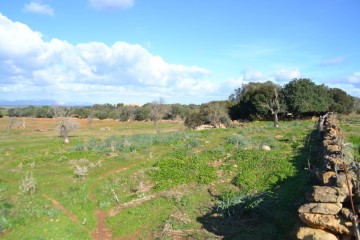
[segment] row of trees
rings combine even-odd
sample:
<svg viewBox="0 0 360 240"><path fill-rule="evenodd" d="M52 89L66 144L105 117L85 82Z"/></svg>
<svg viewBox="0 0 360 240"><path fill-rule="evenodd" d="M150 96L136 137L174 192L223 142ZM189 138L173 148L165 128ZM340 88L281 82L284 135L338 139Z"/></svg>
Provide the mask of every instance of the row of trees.
<svg viewBox="0 0 360 240"><path fill-rule="evenodd" d="M173 104L165 104L165 100L159 99L141 106L118 104L96 104L90 107L75 107L53 106L34 106L20 107L8 109L8 115L11 117L25 117L48 118L66 118L70 117L85 118L114 119L122 121L152 121L158 131L158 122L161 120L172 120L185 121L185 125L190 128L194 128L200 125L207 124L215 126L220 126L220 124L227 126L231 125L231 120L229 116L228 111L232 103L229 101L215 101L200 105L190 104L191 105Z"/></svg>
<svg viewBox="0 0 360 240"><path fill-rule="evenodd" d="M359 108L357 99L349 95L343 90L336 88L330 88L323 84L317 85L309 79L294 79L282 87L269 81L262 83L252 83L244 84L241 88L235 89L234 93L228 98L233 104L229 110L230 115L232 119L265 119L271 116L277 117L278 114L283 115L289 115L296 117L316 116L331 111L343 114L348 114L352 112L356 112Z"/></svg>
<svg viewBox="0 0 360 240"><path fill-rule="evenodd" d="M96 104L92 106L78 107L71 107L71 116L79 118L88 118L111 119L117 119L121 121L138 121L151 120L154 118L152 113L155 105L156 106L162 105L161 110L162 119L175 120L184 120L191 112L195 111L201 106L197 105L165 104L164 100L160 99L142 106L118 104ZM54 113L54 109L67 109L67 107L53 106L28 106L26 107L21 107L11 108L7 110L7 115L11 117L24 117L47 118L52 118L58 115Z"/></svg>
<svg viewBox="0 0 360 240"><path fill-rule="evenodd" d="M229 126L232 120L247 119L249 120L274 118L274 125L278 126L278 116L283 117L289 115L296 118L316 115L317 116L329 111L345 114L352 112L360 112L360 103L359 99L352 97L342 90L337 88L330 88L323 84L317 85L309 79L294 79L282 87L270 81L262 83L251 83L245 84L240 88L235 89L234 93L229 96L229 100L225 101L215 101L200 105L165 104L163 99L156 100L142 106L118 104L96 104L92 106L84 107L74 107L70 108L64 107L43 106L39 107L31 106L8 109L8 115L11 117L29 117L50 118L64 115L81 118L117 119L121 121L152 121L158 130L157 122L163 119L184 121L186 126L190 128L194 128L203 124L209 124L215 127L222 125Z"/></svg>

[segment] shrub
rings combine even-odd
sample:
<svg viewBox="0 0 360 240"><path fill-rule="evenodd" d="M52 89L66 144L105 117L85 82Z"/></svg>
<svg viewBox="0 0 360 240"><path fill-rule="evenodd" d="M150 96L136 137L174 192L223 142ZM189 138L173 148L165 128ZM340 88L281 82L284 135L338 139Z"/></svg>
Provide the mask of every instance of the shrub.
<svg viewBox="0 0 360 240"><path fill-rule="evenodd" d="M186 149L190 149L198 147L201 145L199 140L195 139L190 139L185 145Z"/></svg>
<svg viewBox="0 0 360 240"><path fill-rule="evenodd" d="M240 219L246 216L252 217L258 213L258 209L260 204L269 196L267 193L263 193L251 195L242 195L239 193L231 191L227 191L222 193L219 198L215 205L216 212L220 214L225 218L231 221L235 220L235 221Z"/></svg>
<svg viewBox="0 0 360 240"><path fill-rule="evenodd" d="M33 176L32 171L31 173L27 172L25 178L21 181L19 189L25 194L27 194L31 195L35 194L37 188L36 185L36 180Z"/></svg>
<svg viewBox="0 0 360 240"><path fill-rule="evenodd" d="M82 178L86 177L86 176L88 173L88 167L86 166L82 166L76 165L75 168L74 173L76 177Z"/></svg>
<svg viewBox="0 0 360 240"><path fill-rule="evenodd" d="M195 113L191 113L188 117L187 116L184 123L187 128L194 129L197 127L206 123L206 119L204 115L200 113L194 112Z"/></svg>
<svg viewBox="0 0 360 240"><path fill-rule="evenodd" d="M240 148L244 148L249 146L251 144L251 140L250 139L243 136L239 134L235 134L237 135L230 136L226 139L226 143L228 144L232 144Z"/></svg>

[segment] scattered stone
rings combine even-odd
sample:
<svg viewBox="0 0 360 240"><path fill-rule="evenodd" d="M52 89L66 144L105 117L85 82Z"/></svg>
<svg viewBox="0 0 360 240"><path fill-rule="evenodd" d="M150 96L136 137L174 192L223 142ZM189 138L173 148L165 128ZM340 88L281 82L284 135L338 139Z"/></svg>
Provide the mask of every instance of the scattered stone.
<svg viewBox="0 0 360 240"><path fill-rule="evenodd" d="M113 152L109 153L106 154L110 157L116 157L119 155L117 153Z"/></svg>
<svg viewBox="0 0 360 240"><path fill-rule="evenodd" d="M263 151L271 151L271 147L266 145L263 145L262 148Z"/></svg>
<svg viewBox="0 0 360 240"><path fill-rule="evenodd" d="M196 126L195 130L202 130L215 128L211 125L201 125L197 127Z"/></svg>
<svg viewBox="0 0 360 240"><path fill-rule="evenodd" d="M315 229L307 227L301 227L297 233L297 239L302 240L338 240L338 238L334 235L321 229Z"/></svg>

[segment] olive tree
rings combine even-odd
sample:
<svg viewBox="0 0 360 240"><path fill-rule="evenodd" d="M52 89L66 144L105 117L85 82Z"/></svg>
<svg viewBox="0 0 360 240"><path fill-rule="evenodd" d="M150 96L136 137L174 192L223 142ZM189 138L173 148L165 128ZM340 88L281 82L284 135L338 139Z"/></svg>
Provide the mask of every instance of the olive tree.
<svg viewBox="0 0 360 240"><path fill-rule="evenodd" d="M69 107L61 106L52 106L50 109L50 113L53 118L57 120L57 127L60 131L60 135L63 137L65 145L66 144L70 143L69 142L68 136L69 132L74 131L78 129L80 125L79 123L72 120L71 117L73 113L73 108Z"/></svg>
<svg viewBox="0 0 360 240"><path fill-rule="evenodd" d="M163 118L165 111L165 100L162 98L157 99L159 100L155 100L148 105L150 110L148 117L149 117L152 122L153 120L154 125L156 129L157 133L160 133L160 130L158 126L158 122Z"/></svg>

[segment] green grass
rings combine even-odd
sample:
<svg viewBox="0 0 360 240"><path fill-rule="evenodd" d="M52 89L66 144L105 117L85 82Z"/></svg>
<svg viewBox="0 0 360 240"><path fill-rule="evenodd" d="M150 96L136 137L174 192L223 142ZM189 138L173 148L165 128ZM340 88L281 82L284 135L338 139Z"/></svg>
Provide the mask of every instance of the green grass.
<svg viewBox="0 0 360 240"><path fill-rule="evenodd" d="M310 185L306 169L308 162L314 165L318 156L316 134L313 130L314 122L306 121L280 122L280 128L272 128L273 122L260 122L246 123L244 127L195 131L186 131L181 123L165 122L160 124L161 134L157 134L152 122L137 122L123 123L115 121L95 121L92 129L82 122L79 130L70 134L70 145L64 145L55 128L55 121L31 119L26 129L16 129L8 136L7 119L3 118L0 122L0 223L0 239L91 239L91 233L95 231L99 219L95 216L96 211L115 214L106 217L106 225L115 237L131 237L139 239L172 239L171 231L165 231L170 225L172 230L200 239L210 238L216 234L235 239L265 239L282 239L287 239L297 219L296 206ZM32 196L21 193L18 185L28 172L32 172L37 184L36 193ZM87 167L88 171L85 177L76 177L74 173L76 165ZM260 151L263 145L271 146L272 151ZM358 137L355 133L349 136L356 143ZM226 212L236 213L230 220ZM102 131L106 126L112 131ZM62 207L54 205L54 201L58 202Z"/></svg>

